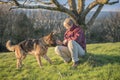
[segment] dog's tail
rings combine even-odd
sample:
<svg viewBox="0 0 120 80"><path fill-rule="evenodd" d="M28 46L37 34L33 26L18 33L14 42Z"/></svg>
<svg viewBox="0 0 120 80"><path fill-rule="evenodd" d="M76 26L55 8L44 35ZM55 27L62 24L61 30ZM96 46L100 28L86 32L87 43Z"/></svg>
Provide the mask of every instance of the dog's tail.
<svg viewBox="0 0 120 80"><path fill-rule="evenodd" d="M10 51L15 51L15 45L12 45L10 40L9 39L6 43L6 48Z"/></svg>

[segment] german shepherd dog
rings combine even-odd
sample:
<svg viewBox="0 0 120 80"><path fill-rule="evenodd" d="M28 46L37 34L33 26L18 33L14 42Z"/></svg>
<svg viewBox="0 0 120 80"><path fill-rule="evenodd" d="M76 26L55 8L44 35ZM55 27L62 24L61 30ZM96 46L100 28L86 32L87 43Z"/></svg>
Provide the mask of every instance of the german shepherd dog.
<svg viewBox="0 0 120 80"><path fill-rule="evenodd" d="M54 46L52 47L56 46L56 42L54 37L53 32L51 33L50 34L39 39L35 39L25 40L15 45L12 45L10 40L9 39L6 43L6 46L9 51L14 51L15 53L15 55L17 59L17 63L16 67L19 68L23 67L22 66L22 60L26 58L25 57L28 55L26 54L33 54L35 56L40 67L42 67L41 58L42 57L46 59L51 65L52 63L52 62L49 57L48 57L46 53L47 53L48 47L50 47Z"/></svg>

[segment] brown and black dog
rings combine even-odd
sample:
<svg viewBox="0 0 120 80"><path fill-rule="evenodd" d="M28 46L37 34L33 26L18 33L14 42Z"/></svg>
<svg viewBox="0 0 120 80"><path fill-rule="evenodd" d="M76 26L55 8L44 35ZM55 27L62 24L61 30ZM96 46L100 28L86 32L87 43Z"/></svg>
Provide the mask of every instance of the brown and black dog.
<svg viewBox="0 0 120 80"><path fill-rule="evenodd" d="M7 41L6 46L9 51L14 51L17 59L17 66L16 64L17 68L23 67L22 66L22 60L26 58L25 57L28 55L26 54L33 54L35 56L40 67L42 67L41 58L41 57L45 58L51 65L52 62L49 57L48 57L46 53L47 53L48 47L50 47L54 46L52 47L56 46L56 42L54 37L53 32L51 33L50 34L39 39L35 39L25 40L19 43L20 44L12 45L10 40Z"/></svg>

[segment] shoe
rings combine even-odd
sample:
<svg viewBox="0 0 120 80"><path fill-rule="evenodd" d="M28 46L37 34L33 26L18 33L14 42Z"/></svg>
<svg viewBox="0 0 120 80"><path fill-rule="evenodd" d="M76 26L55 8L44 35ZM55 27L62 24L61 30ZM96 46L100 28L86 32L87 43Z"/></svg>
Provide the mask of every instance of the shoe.
<svg viewBox="0 0 120 80"><path fill-rule="evenodd" d="M69 63L73 60L71 59L70 59L67 61L64 60L65 63Z"/></svg>
<svg viewBox="0 0 120 80"><path fill-rule="evenodd" d="M73 63L72 67L77 67L80 63L80 61L77 61Z"/></svg>

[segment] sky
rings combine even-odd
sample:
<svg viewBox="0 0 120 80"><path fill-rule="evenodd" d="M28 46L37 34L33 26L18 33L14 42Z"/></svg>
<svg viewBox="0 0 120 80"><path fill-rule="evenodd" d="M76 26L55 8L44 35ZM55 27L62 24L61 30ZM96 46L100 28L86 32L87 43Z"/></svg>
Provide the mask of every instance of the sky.
<svg viewBox="0 0 120 80"><path fill-rule="evenodd" d="M113 5L105 5L103 8L102 11L120 11L120 0L119 0L119 3L117 3ZM110 0L112 2L112 1L116 1L116 0ZM89 0L90 1L90 0ZM92 1L92 0L91 1Z"/></svg>
<svg viewBox="0 0 120 80"><path fill-rule="evenodd" d="M120 5L120 0L119 1L117 4L111 5L105 5L102 10L103 11L120 11ZM68 0L58 0L61 4L65 4L67 1ZM90 5L88 4L94 1L95 0L86 0L86 5ZM117 1L119 0L115 0L110 0L111 2L113 1ZM9 1L7 0L0 0L1 1ZM95 8L91 10L93 10L93 11L97 8ZM24 1L25 0L23 0L23 1ZM34 1L35 0L33 0L33 1Z"/></svg>
<svg viewBox="0 0 120 80"><path fill-rule="evenodd" d="M102 11L120 11L120 0L119 1L119 3L112 5L106 5L103 7ZM95 0L86 0L86 5L87 5L93 1ZM57 0L61 3L65 3L67 1L65 0ZM116 0L110 0L111 2L114 1L118 1ZM92 9L95 10L95 9L96 8Z"/></svg>

